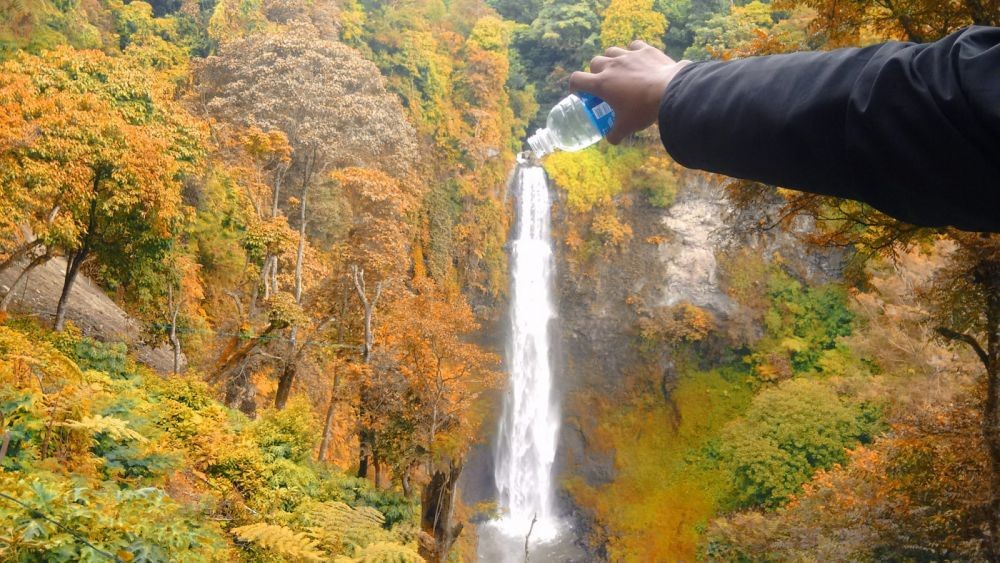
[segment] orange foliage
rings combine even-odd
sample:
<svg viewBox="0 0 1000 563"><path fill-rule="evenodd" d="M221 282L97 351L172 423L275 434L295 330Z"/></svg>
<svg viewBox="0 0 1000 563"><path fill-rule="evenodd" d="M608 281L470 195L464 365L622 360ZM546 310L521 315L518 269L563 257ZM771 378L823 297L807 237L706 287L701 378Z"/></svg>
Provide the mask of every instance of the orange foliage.
<svg viewBox="0 0 1000 563"><path fill-rule="evenodd" d="M462 456L480 422L469 417L471 404L485 391L498 387L503 379L497 369L500 360L496 355L467 340L479 327L460 293L449 294L436 287L431 280L425 278L414 282L414 292L396 301L386 315L380 339L393 356L416 398L419 411L420 438L432 463L454 456Z"/></svg>

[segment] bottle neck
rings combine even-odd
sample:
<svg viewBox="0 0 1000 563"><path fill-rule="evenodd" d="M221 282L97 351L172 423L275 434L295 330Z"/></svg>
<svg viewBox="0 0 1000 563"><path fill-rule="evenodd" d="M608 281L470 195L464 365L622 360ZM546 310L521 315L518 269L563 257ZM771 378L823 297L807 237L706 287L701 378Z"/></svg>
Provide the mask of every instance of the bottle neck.
<svg viewBox="0 0 1000 563"><path fill-rule="evenodd" d="M537 159L554 151L556 147L555 141L549 129L545 128L540 128L533 135L528 138L528 143Z"/></svg>

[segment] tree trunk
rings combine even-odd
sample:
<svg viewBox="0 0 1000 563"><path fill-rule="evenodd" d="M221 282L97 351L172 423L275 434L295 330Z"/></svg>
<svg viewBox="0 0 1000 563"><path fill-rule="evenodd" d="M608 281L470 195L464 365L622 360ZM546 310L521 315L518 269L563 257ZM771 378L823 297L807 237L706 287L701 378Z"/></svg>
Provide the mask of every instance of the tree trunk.
<svg viewBox="0 0 1000 563"><path fill-rule="evenodd" d="M978 263L973 272L973 281L982 288L985 295L986 324L985 329L987 340L985 350L975 337L943 327L935 328L938 333L948 339L965 343L971 347L985 367L986 373L986 393L983 409L982 431L988 452L990 463L989 519L988 523L989 535L987 543L988 558L991 562L1000 560L1000 261L987 260Z"/></svg>
<svg viewBox="0 0 1000 563"><path fill-rule="evenodd" d="M241 411L249 417L254 418L256 414L256 388L244 369L240 369L233 372L225 381L224 403L229 407Z"/></svg>
<svg viewBox="0 0 1000 563"><path fill-rule="evenodd" d="M65 319L68 299L82 263L89 253L89 247L86 245L69 256L62 291L58 303L55 316L54 330L58 332L63 331L65 324Z"/></svg>
<svg viewBox="0 0 1000 563"><path fill-rule="evenodd" d="M301 304L302 290L303 283L302 280L304 257L306 238L306 229L307 223L306 219L307 207L308 186L303 188L302 197L300 204L300 215L299 238L296 256L296 261L294 275L294 295L296 303Z"/></svg>
<svg viewBox="0 0 1000 563"><path fill-rule="evenodd" d="M177 332L177 321L180 307L179 305L175 305L172 313L169 338L173 352L173 373L176 377L180 372L181 344Z"/></svg>
<svg viewBox="0 0 1000 563"><path fill-rule="evenodd" d="M290 332L287 354L279 381L279 383L275 398L275 408L279 410L285 408L297 373L298 362L301 355L305 348L306 343L296 351L298 327L293 327Z"/></svg>
<svg viewBox="0 0 1000 563"><path fill-rule="evenodd" d="M82 264L89 254L91 242L96 228L99 186L102 179L102 174L96 174L93 181L94 191L94 196L90 203L88 225L84 235L81 247L67 256L67 268L63 287L57 307L54 325L54 331L60 332L64 329L67 301Z"/></svg>
<svg viewBox="0 0 1000 563"><path fill-rule="evenodd" d="M42 241L37 239L24 243L12 251L7 258L0 263L0 274L1 274L18 262L33 253L33 251L42 245Z"/></svg>
<svg viewBox="0 0 1000 563"><path fill-rule="evenodd" d="M289 398L292 387L297 370L297 363L295 358L290 358L289 361L286 361L279 380L275 398L275 408L279 410L284 409Z"/></svg>
<svg viewBox="0 0 1000 563"><path fill-rule="evenodd" d="M271 263L274 256L270 254L267 254L262 264L260 273L258 277L258 281L253 286L250 297L249 310L249 314L251 318L255 317L257 312L257 306L260 299L261 287L263 287L263 301L269 299L271 295L270 275Z"/></svg>
<svg viewBox="0 0 1000 563"><path fill-rule="evenodd" d="M357 294L363 306L364 334L364 340L362 350L363 359L366 364L369 362L374 343L373 322L373 317L383 289L383 281L376 282L374 294L370 300L368 297L364 270L355 265L352 268L352 277Z"/></svg>
<svg viewBox="0 0 1000 563"><path fill-rule="evenodd" d="M51 259L51 254L47 251L41 255L32 259L30 263L21 271L0 303L0 312L6 312L13 301L16 294L16 289L22 280L28 276L32 270Z"/></svg>
<svg viewBox="0 0 1000 563"><path fill-rule="evenodd" d="M340 372L335 374L327 411L325 418L323 433L318 455L318 461L325 463L329 448L332 438L332 429L335 418L338 399L339 388L341 379Z"/></svg>
<svg viewBox="0 0 1000 563"><path fill-rule="evenodd" d="M376 285L374 295L371 299L368 298L364 270L353 264L351 268L353 282L359 299L363 305L364 333L364 340L361 353L365 365L370 362L374 344L373 321L373 316L383 288L383 284L380 280ZM359 477L367 478L369 459L374 450L374 431L367 429L362 426L359 435L360 444L359 453ZM363 386L359 403L359 420L363 420L365 405L365 394Z"/></svg>
<svg viewBox="0 0 1000 563"><path fill-rule="evenodd" d="M991 559L996 561L1000 554L1000 380L1000 304L1000 262L990 262L982 266L977 276L984 287L986 295L986 320L987 346L983 360L987 373L987 385L983 426L984 437L990 454L991 470L990 534L991 548Z"/></svg>
<svg viewBox="0 0 1000 563"><path fill-rule="evenodd" d="M371 451L370 446L370 440L368 436L370 431L363 429L359 432L359 460L357 478L368 479L369 467L369 463Z"/></svg>
<svg viewBox="0 0 1000 563"><path fill-rule="evenodd" d="M447 472L437 470L433 475L431 481L424 487L422 496L421 529L434 540L433 544L421 542L418 553L428 561L434 563L444 563L452 546L464 527L462 523L452 526L451 522L457 483L462 470L462 463L452 461Z"/></svg>

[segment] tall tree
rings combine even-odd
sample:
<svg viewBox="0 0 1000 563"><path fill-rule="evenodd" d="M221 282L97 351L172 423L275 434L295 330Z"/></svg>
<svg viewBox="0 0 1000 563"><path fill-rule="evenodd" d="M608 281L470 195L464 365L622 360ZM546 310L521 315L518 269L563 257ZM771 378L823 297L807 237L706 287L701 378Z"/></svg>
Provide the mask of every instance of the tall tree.
<svg viewBox="0 0 1000 563"><path fill-rule="evenodd" d="M284 133L291 150L288 165L275 170L271 177L273 200L283 211L298 232L290 293L301 307L306 290L304 274L310 249L308 240L312 198L316 186L327 181L332 169L351 166L367 166L395 174L405 174L412 164L414 148L413 135L397 98L387 93L377 68L354 50L338 42L323 39L315 27L305 23L291 23L273 33L262 33L233 41L223 46L219 55L208 59L201 65L199 93L208 112L237 125ZM298 350L298 329L293 326L290 330L275 403L282 407L295 378ZM267 258L262 269L262 281L277 280L278 259ZM286 188L295 190L293 200L282 193Z"/></svg>
<svg viewBox="0 0 1000 563"><path fill-rule="evenodd" d="M362 324L361 358L365 364L370 363L374 352L375 340L375 316L386 292L394 289L390 285L400 283L409 265L407 248L411 237L406 216L418 200L412 188L381 172L359 168L348 168L337 172L332 176L351 208L351 225L345 243L344 261L348 267L357 299L361 306ZM376 430L362 422L359 467L359 474L366 477L370 458L375 457L375 470L379 471ZM360 421L366 420L365 411L373 408L369 400L380 395L379 390L362 381L361 390Z"/></svg>
<svg viewBox="0 0 1000 563"><path fill-rule="evenodd" d="M479 328L468 305L460 294L450 295L440 289L428 278L414 280L414 291L394 303L383 326L383 342L395 357L415 396L419 407L419 423L427 472L432 475L441 459L460 459L463 454L462 448L470 439L475 425L469 418L469 409L481 393L497 387L502 379L496 370L500 358L468 340Z"/></svg>

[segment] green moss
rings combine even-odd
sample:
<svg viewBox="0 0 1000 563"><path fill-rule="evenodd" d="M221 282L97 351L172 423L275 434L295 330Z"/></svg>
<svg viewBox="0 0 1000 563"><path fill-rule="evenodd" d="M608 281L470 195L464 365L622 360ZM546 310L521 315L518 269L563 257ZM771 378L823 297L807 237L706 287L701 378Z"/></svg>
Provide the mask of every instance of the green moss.
<svg viewBox="0 0 1000 563"><path fill-rule="evenodd" d="M593 511L598 521L608 533L608 554L613 561L693 560L701 530L723 500L730 494L730 478L707 453L707 447L728 421L738 416L750 402L752 391L741 373L717 370L708 372L692 371L682 375L671 393L671 405L655 394L638 394L624 403L606 406L598 416L601 422L594 439L614 451L616 476L613 482L599 487L590 487L580 479L570 480L567 485L579 503Z"/></svg>

